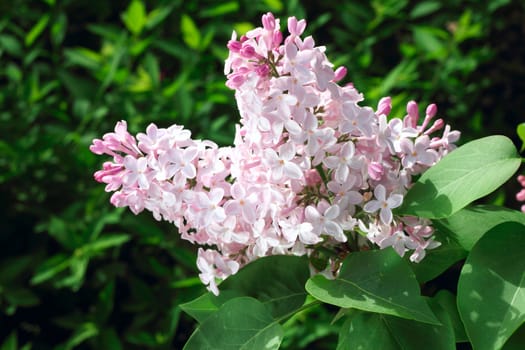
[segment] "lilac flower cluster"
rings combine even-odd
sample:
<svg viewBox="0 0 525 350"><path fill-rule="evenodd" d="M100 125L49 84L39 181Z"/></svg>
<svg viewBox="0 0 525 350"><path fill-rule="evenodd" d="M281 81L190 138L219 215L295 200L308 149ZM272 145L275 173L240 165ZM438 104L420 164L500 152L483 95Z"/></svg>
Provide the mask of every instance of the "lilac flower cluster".
<svg viewBox="0 0 525 350"><path fill-rule="evenodd" d="M359 104L364 98L351 84L342 86L337 83L347 74L344 67L335 69L326 56L324 47L316 46L312 37L302 37L307 22L292 17L288 19L289 35L284 38L278 20L270 12L262 17L263 25L238 38L235 32L228 43L229 53L225 66L228 87L234 90L241 117L232 147L219 147L211 141L193 140L189 131L177 125L164 129L151 124L144 133L133 136L128 133L126 122L118 122L114 132L94 141L90 149L95 153L113 156L95 175L96 180L107 184L106 191L114 191L110 202L119 207L128 206L135 214L147 209L159 220L166 220L175 224L183 238L199 246L197 263L202 281L213 293L218 294L217 282L237 272L240 267L260 257L276 254L311 254L318 246L335 247L348 253L353 249L369 249L374 242L381 248L392 246L401 256L411 250L410 260L418 262L425 256L425 250L437 247L429 221L420 218L395 216L392 210L400 206L414 176L421 174L454 148L459 135L440 119L433 121L438 109L433 103L427 107L421 125L417 103L409 101L405 118L388 118L391 108L391 98L382 98L376 110ZM335 263L328 266L329 273L337 273ZM430 136L442 128L441 136Z"/></svg>

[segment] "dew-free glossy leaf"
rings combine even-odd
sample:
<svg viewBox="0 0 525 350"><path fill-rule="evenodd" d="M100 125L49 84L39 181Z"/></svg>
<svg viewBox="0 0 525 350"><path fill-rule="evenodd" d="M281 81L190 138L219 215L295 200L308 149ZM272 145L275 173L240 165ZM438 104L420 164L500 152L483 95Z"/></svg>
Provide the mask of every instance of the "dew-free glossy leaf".
<svg viewBox="0 0 525 350"><path fill-rule="evenodd" d="M434 324L439 323L425 301L420 295L419 285L412 271L405 261L401 258L392 249L365 251L352 253L344 260L339 276L332 281L318 274L309 279L306 285L306 289L312 296L324 302L346 308L354 308L366 311L392 315Z"/></svg>
<svg viewBox="0 0 525 350"><path fill-rule="evenodd" d="M433 325L387 315L357 311L349 317L340 330L337 350L356 349L405 350L452 350L456 349L453 330L450 320L444 310L438 304L433 308L442 325Z"/></svg>
<svg viewBox="0 0 525 350"><path fill-rule="evenodd" d="M228 278L218 286L220 293L218 297L208 293L188 303L181 305L182 309L200 322L216 311L224 303L235 296L249 296L257 299L267 306L274 317L281 317L301 307L304 303L307 294L304 286L309 276L308 261L305 257L289 256L280 256L276 255L258 259L242 268L238 273Z"/></svg>
<svg viewBox="0 0 525 350"><path fill-rule="evenodd" d="M449 154L423 174L405 196L403 207L398 208L397 213L428 218L445 218L452 215L470 203L494 191L511 177L516 171L520 165L521 161L511 140L504 136L491 136L472 141L460 147Z"/></svg>
<svg viewBox="0 0 525 350"><path fill-rule="evenodd" d="M494 227L483 236L472 249L462 270L458 285L458 308L467 333L475 349L500 349L514 332L525 322L525 225L514 222L507 222Z"/></svg>
<svg viewBox="0 0 525 350"><path fill-rule="evenodd" d="M260 302L255 299L248 297L240 297L231 300L222 305L220 309L205 320L194 332L184 347L185 350L227 350L278 349L282 340L283 334L283 330L280 324L273 319L269 310Z"/></svg>
<svg viewBox="0 0 525 350"><path fill-rule="evenodd" d="M464 208L453 215L445 219L437 220L433 221L434 226L440 231L446 234L460 244L466 251L470 251L477 241L488 231L499 224L507 222L517 222L525 225L525 215L521 212L502 207L490 205L480 205Z"/></svg>
<svg viewBox="0 0 525 350"><path fill-rule="evenodd" d="M247 265L243 268L235 275L225 280L219 287L219 289L239 291L245 295L254 297L268 306L273 316L278 317L282 316L302 306L304 303L307 294L304 286L310 275L307 259L305 257L291 256L269 256L257 260Z"/></svg>
<svg viewBox="0 0 525 350"><path fill-rule="evenodd" d="M447 290L443 289L438 292L432 299L432 302L438 303L441 307L445 310L449 317L454 331L456 342L468 342L468 338L466 334L464 326L461 320L457 306L456 296Z"/></svg>
<svg viewBox="0 0 525 350"><path fill-rule="evenodd" d="M243 296L240 292L233 290L224 290L217 296L211 293L207 293L187 303L181 304L180 308L189 315L194 318L197 322L201 323L212 314L219 310L220 306L226 302L236 297Z"/></svg>

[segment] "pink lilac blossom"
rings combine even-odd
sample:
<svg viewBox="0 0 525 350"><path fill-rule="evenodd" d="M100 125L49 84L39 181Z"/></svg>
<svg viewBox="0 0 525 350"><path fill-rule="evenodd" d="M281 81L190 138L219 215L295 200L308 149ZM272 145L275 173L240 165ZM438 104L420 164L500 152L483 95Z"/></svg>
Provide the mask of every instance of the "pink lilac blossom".
<svg viewBox="0 0 525 350"><path fill-rule="evenodd" d="M254 259L275 254L309 255L322 246L336 246L347 252L374 244L383 249L391 246L401 256L411 251L410 260L417 262L424 258L426 250L437 247L430 221L396 215L394 209L400 206L413 178L432 166L454 148L460 134L440 119L432 122L438 111L434 103L428 106L420 126L418 103L409 101L404 118L389 116L392 106L390 97L381 98L376 109L361 104L363 97L352 84L338 85L348 71L343 67L335 68L325 55L325 47L316 45L312 37L302 37L307 23L292 16L287 20L289 36L281 32L279 19L268 13L261 18L263 25L241 36L234 32L228 44L229 54L225 64L226 85L234 90L240 117L232 147L219 147L211 141L192 139L190 131L179 125L161 129L153 124L135 137L128 133L125 121L118 122L114 132L93 141L90 151L112 157L95 175L96 180L106 184L106 191L113 192L111 203L119 207L128 207L136 214L144 210L150 211L157 220L165 220L174 224L183 238L199 246L197 262L202 282L214 293L218 294L218 283ZM327 265L329 269L339 265L332 259ZM321 273L337 274L335 270Z"/></svg>
<svg viewBox="0 0 525 350"><path fill-rule="evenodd" d="M522 188L516 195L516 199L521 202L525 202L525 176L523 175L519 175L517 178L517 180L521 186ZM525 204L521 206L521 211L525 213Z"/></svg>

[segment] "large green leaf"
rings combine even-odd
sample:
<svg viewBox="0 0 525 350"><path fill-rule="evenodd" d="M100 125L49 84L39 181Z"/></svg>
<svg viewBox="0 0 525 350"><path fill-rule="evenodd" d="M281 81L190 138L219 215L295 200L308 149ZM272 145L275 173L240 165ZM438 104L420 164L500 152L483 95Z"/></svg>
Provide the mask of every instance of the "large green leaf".
<svg viewBox="0 0 525 350"><path fill-rule="evenodd" d="M441 290L431 299L431 303L437 303L445 310L449 317L454 331L456 342L467 342L469 341L463 324L458 311L457 306L456 296L450 292L446 290Z"/></svg>
<svg viewBox="0 0 525 350"><path fill-rule="evenodd" d="M458 285L458 308L467 333L475 349L500 349L508 339L525 321L525 225L514 222L509 222L498 225L486 233L474 246L462 270Z"/></svg>
<svg viewBox="0 0 525 350"><path fill-rule="evenodd" d="M426 302L420 295L419 285L412 271L405 261L401 258L391 249L357 252L350 254L343 263L339 276L335 280L330 280L321 275L316 275L309 279L306 285L306 290L314 297L324 302L346 308L352 308L379 313L387 314L433 324L439 323L433 314Z"/></svg>
<svg viewBox="0 0 525 350"><path fill-rule="evenodd" d="M406 350L451 350L456 348L453 329L449 318L447 314L438 304L433 308L442 325L433 325L386 315L357 311L347 319L341 328L339 335L339 339L337 350L356 349Z"/></svg>
<svg viewBox="0 0 525 350"><path fill-rule="evenodd" d="M202 323L206 319L212 314L219 310L222 305L233 298L243 296L240 292L233 290L222 290L218 296L211 293L207 293L187 303L180 305L181 309L192 317L200 323Z"/></svg>
<svg viewBox="0 0 525 350"><path fill-rule="evenodd" d="M251 296L266 304L274 317L283 316L299 308L303 305L307 295L304 286L309 276L308 261L305 257L289 256L271 256L258 259L242 268L238 273L225 280L219 287L220 293L227 292L226 296L219 295L217 298L210 293L191 302L181 305L181 308L199 321L201 321L217 310L217 308L232 297L237 296Z"/></svg>
<svg viewBox="0 0 525 350"><path fill-rule="evenodd" d="M186 350L239 350L278 349L282 340L283 334L283 330L280 324L273 319L270 312L266 306L255 299L248 297L235 298L225 303L219 310L204 321L195 331L191 336L184 348Z"/></svg>
<svg viewBox="0 0 525 350"><path fill-rule="evenodd" d="M444 218L452 215L470 203L492 192L509 179L520 166L521 160L512 141L504 136L491 136L472 141L460 147L445 157L438 163L425 172L408 192L404 200L402 207L398 208L397 213L428 218Z"/></svg>
<svg viewBox="0 0 525 350"><path fill-rule="evenodd" d="M525 215L521 212L497 206L487 205L481 205L464 208L453 215L445 219L437 220L433 221L434 226L451 237L459 243L465 250L470 251L474 245L487 231L500 224L506 222L518 222L525 225Z"/></svg>

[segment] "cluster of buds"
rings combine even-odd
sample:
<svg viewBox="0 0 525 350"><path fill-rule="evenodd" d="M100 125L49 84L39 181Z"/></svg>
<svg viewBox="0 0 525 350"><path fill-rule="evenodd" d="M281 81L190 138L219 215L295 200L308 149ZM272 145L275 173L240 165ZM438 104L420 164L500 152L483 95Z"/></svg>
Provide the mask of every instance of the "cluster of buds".
<svg viewBox="0 0 525 350"><path fill-rule="evenodd" d="M439 119L433 120L438 110L434 104L427 106L424 117L420 118L418 105L411 101L403 118L390 118L391 102L389 97L382 98L376 109L359 105L363 97L352 84L338 85L347 73L344 67L334 68L326 56L324 47L316 46L312 37L302 37L307 22L292 17L288 19L288 36L283 37L278 20L270 12L262 17L263 26L252 30L238 38L235 32L228 43L229 53L225 66L228 87L234 90L241 118L232 147L219 147L211 141L193 140L189 131L177 125L164 129L151 124L144 133L131 136L124 121L118 123L114 132L94 141L90 149L95 153L113 156L95 175L96 180L107 184L106 191L114 191L110 201L117 207L127 206L135 213L147 209L159 220L166 220L176 225L182 238L199 245L197 263L202 281L213 293L218 294L217 282L237 272L240 267L260 257L277 254L314 255L321 246L338 253L328 259L324 273L337 274L337 258L357 249L369 249L375 245L384 248L391 246L402 256L410 251L410 260L417 262L424 258L426 250L439 246L429 221L419 218L394 215L393 209L399 207L415 176L432 166L453 149L460 135Z"/></svg>

